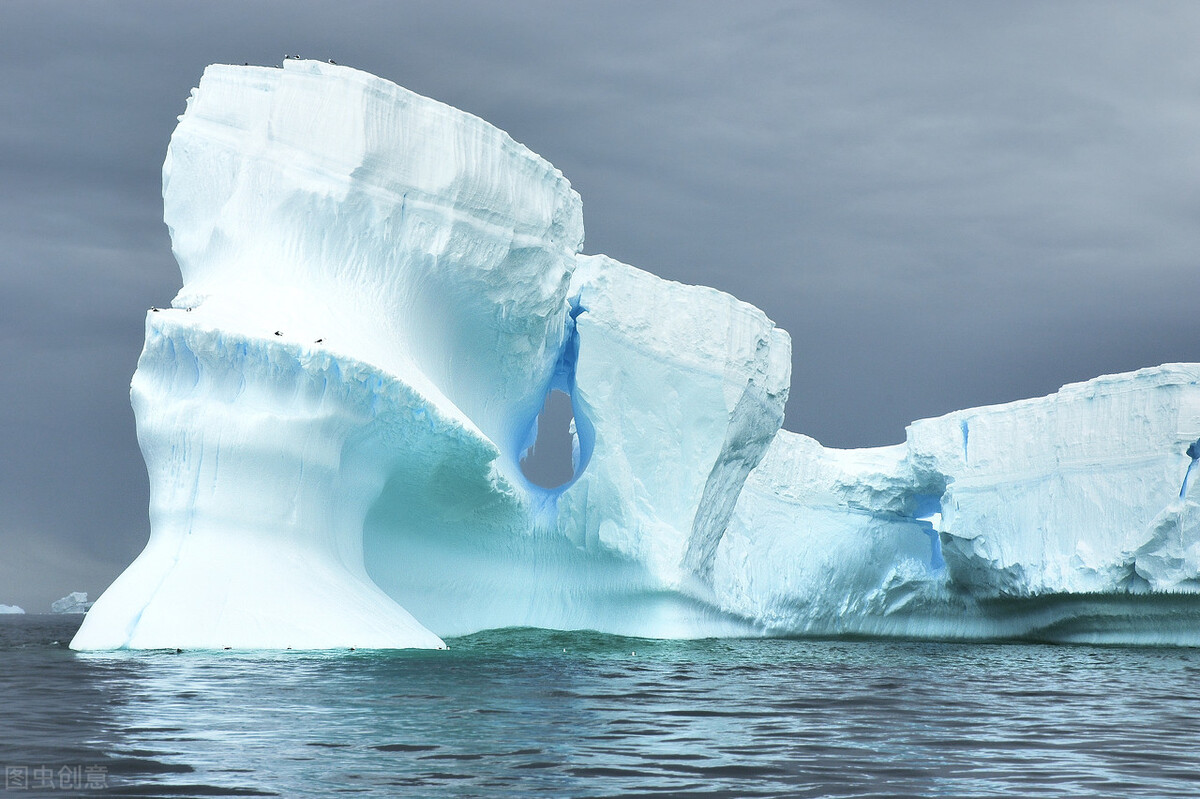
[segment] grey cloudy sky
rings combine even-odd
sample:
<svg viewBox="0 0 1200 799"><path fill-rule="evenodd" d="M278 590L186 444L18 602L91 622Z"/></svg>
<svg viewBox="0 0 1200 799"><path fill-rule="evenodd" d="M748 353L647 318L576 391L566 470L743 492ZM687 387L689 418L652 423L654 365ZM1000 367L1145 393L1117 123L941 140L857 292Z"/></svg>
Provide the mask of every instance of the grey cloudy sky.
<svg viewBox="0 0 1200 799"><path fill-rule="evenodd" d="M167 141L190 89L210 62L274 64L286 53L337 59L477 114L506 130L562 169L584 198L587 252L603 252L669 278L719 287L761 307L794 337L794 378L786 426L840 447L897 443L907 421L959 408L1049 393L1065 382L1171 361L1200 361L1200 4L1069 2L536 3L76 2L5 0L0 9L0 601L39 611L71 589L98 594L146 542L148 489L127 397L147 306L167 304L180 284L161 217L159 178Z"/></svg>

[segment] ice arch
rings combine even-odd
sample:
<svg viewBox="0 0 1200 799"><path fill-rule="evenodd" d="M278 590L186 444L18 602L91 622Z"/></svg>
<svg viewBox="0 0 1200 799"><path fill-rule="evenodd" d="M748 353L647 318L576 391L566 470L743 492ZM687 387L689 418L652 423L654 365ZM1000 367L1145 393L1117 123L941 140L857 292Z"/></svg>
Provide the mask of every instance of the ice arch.
<svg viewBox="0 0 1200 799"><path fill-rule="evenodd" d="M100 598L73 643L77 648L439 646L439 635L514 624L596 628L650 635L689 635L748 629L718 608L676 590L683 552L668 569L620 546L606 531L642 515L645 502L681 544L698 527L715 542L734 493L781 419L789 357L788 340L762 313L713 290L679 287L627 266L577 259L583 233L580 199L557 169L484 121L351 68L291 59L281 68L212 66L192 95L170 143L163 171L164 213L184 283L171 308L146 314L146 343L131 388L140 444L151 476L151 538L144 552ZM637 407L609 392L601 369L606 342L622 339L633 354L637 338L603 327L627 318L614 311L630 299L633 321L662 343L656 359L675 388L652 435L636 437ZM573 478L552 491L531 487L519 467L534 421L554 389L571 396L576 440ZM689 458L686 497L652 496L671 487L657 478L671 462L638 456L592 474L597 449L610 453L622 438L643 448L670 434L668 424L697 430L684 449L660 453ZM766 428L753 428L748 451L726 418L751 384L764 388ZM694 346L709 377L693 384L671 351ZM661 313L687 296L703 301L673 321ZM615 479L653 487L652 493L612 494ZM643 393L651 387L625 372L622 385ZM603 533L599 546L584 543L593 524ZM699 496L708 475L724 489ZM593 367L579 367L585 346Z"/></svg>

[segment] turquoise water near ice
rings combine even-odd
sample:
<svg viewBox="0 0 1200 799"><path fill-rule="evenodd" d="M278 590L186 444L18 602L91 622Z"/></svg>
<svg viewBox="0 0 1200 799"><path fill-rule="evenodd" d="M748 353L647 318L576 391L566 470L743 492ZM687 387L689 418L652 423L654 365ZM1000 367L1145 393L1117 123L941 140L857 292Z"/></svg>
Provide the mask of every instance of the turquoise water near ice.
<svg viewBox="0 0 1200 799"><path fill-rule="evenodd" d="M92 789L12 789L0 795L223 796L796 796L800 797L991 796L1200 796L1200 649L825 640L724 640L665 642L583 633L507 629L451 640L449 652L197 653L78 654L66 648L79 617L0 617L0 766L32 768L91 767Z"/></svg>

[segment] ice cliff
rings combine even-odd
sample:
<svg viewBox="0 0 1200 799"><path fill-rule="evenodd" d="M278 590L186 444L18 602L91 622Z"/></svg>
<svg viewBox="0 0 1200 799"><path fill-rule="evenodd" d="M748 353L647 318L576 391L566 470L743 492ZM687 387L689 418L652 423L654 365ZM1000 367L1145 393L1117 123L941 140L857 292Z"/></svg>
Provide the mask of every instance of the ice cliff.
<svg viewBox="0 0 1200 799"><path fill-rule="evenodd" d="M348 67L288 59L281 68L210 66L181 116L163 167L164 214L184 283L170 308L151 309L131 395L152 489L147 548L90 609L73 648L441 647L441 637L510 625L592 629L651 636L856 633L948 638L1038 637L1057 640L1200 641L1200 511L1187 483L1200 456L1200 365L1172 365L1066 387L1057 395L915 422L901 446L842 452L780 429L790 380L791 342L760 310L713 289L672 283L603 256L584 256L581 199L553 166L478 118ZM520 471L545 399L555 388L571 396L575 475L558 489L537 488Z"/></svg>

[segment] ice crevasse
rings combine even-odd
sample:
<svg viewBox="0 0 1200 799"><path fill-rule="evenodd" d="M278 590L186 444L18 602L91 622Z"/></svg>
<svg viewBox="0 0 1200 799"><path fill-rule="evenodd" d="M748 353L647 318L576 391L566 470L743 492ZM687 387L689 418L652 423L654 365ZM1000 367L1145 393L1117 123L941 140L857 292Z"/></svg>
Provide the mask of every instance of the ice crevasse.
<svg viewBox="0 0 1200 799"><path fill-rule="evenodd" d="M1200 364L1173 364L1068 386L1054 395L914 422L900 446L838 451L781 428L790 380L791 340L758 309L712 288L676 284L601 255L583 255L582 201L557 169L485 121L350 67L290 59L280 68L208 67L171 139L163 172L164 214L184 284L169 308L151 309L131 395L150 482L151 535L145 549L88 611L73 648L437 648L446 637L505 625L578 628L656 637L788 634L1200 643L1200 506L1188 480L1200 458ZM521 471L550 391L565 391L573 407L574 475L556 490L535 487Z"/></svg>

